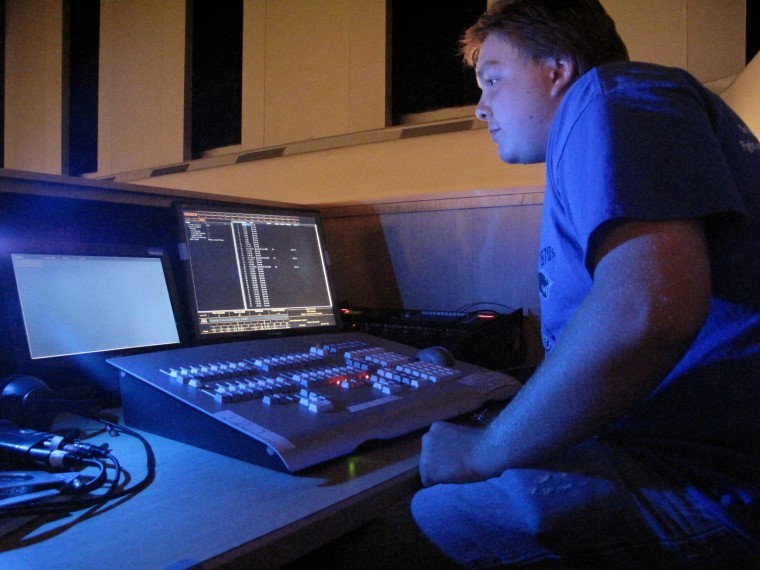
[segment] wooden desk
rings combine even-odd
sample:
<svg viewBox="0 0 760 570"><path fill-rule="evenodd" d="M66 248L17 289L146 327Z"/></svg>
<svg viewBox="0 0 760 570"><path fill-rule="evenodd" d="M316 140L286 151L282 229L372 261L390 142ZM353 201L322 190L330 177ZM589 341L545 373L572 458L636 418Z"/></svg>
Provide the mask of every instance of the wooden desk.
<svg viewBox="0 0 760 570"><path fill-rule="evenodd" d="M5 569L120 568L211 568L239 562L255 568L279 567L371 520L391 504L418 489L419 434L377 444L354 455L312 468L297 475L280 473L146 433L157 459L156 479L139 494L89 517L86 510L54 520L37 519L0 539L0 567ZM134 483L146 474L144 451L139 441L129 436L111 437L105 434L87 441L98 443L106 440Z"/></svg>

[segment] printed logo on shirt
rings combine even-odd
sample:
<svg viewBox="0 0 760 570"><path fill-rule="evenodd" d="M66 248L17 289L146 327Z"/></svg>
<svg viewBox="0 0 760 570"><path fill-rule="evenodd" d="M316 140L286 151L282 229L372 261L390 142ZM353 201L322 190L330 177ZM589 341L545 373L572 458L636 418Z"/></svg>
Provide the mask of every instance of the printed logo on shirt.
<svg viewBox="0 0 760 570"><path fill-rule="evenodd" d="M555 252L552 246L546 246L540 251L539 258L539 268L543 268L547 264L555 257Z"/></svg>
<svg viewBox="0 0 760 570"><path fill-rule="evenodd" d="M548 276L543 269L538 272L539 292L541 296L545 299L549 299L550 290L553 284L553 282Z"/></svg>

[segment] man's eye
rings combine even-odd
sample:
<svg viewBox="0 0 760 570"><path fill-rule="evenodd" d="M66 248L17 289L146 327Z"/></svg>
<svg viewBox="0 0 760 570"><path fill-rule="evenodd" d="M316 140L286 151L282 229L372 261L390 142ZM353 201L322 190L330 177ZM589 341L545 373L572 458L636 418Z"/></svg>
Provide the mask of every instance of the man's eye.
<svg viewBox="0 0 760 570"><path fill-rule="evenodd" d="M495 79L486 79L485 82L487 85L492 86L498 81Z"/></svg>

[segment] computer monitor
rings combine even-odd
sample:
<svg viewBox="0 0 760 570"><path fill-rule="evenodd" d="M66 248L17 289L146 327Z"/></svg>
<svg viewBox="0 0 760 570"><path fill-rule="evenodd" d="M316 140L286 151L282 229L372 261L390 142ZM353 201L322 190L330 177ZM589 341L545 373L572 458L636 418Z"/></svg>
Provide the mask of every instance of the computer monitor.
<svg viewBox="0 0 760 570"><path fill-rule="evenodd" d="M338 328L337 308L333 296L319 213L309 210L272 208L263 206L216 204L176 204L181 232L180 256L185 272L193 335L197 342L215 342L226 340L326 331Z"/></svg>
<svg viewBox="0 0 760 570"><path fill-rule="evenodd" d="M16 253L11 255L30 357L36 359L69 356L79 354L179 344L179 336L160 257L60 255Z"/></svg>
<svg viewBox="0 0 760 570"><path fill-rule="evenodd" d="M112 370L105 365L105 360L113 356L179 346L183 339L174 308L168 259L163 251L127 246L88 246L71 244L61 247L42 246L13 249L9 252L9 271L15 292L8 308L11 336L15 347L17 368L14 372L39 376L52 385L95 382L113 393L118 392L118 384Z"/></svg>

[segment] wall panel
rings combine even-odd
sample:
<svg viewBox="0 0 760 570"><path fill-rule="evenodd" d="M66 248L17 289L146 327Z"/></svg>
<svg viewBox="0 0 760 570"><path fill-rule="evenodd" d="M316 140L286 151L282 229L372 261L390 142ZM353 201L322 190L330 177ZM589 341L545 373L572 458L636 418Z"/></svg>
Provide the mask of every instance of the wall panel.
<svg viewBox="0 0 760 570"><path fill-rule="evenodd" d="M5 145L4 166L8 168L58 174L62 173L64 160L63 137L64 127L63 104L63 0L6 0L5 123L4 127Z"/></svg>
<svg viewBox="0 0 760 570"><path fill-rule="evenodd" d="M101 0L101 37L99 95L98 172L103 174L127 171L148 166L159 166L180 162L189 156L185 138L185 19L185 0Z"/></svg>

